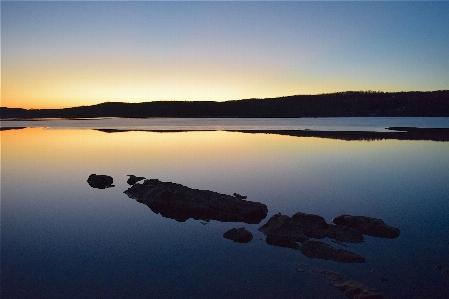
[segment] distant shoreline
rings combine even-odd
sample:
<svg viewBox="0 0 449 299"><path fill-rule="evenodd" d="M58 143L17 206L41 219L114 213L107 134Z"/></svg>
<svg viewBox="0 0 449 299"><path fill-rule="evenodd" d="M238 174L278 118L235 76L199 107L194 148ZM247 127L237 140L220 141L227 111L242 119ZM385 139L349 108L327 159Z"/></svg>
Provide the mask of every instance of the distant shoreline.
<svg viewBox="0 0 449 299"><path fill-rule="evenodd" d="M389 132L365 131L338 131L302 130L230 130L226 129L220 131L229 132L233 132L249 134L268 134L281 135L293 137L310 137L342 140L349 141L364 141L387 140L431 141L449 142L449 128L428 128L406 127L388 127ZM200 131L217 131L219 130L162 130L140 129L99 129L89 128L89 130L93 130L109 134L114 133L139 132L162 133L172 133ZM15 130L25 129L28 127L0 127L0 131Z"/></svg>
<svg viewBox="0 0 449 299"><path fill-rule="evenodd" d="M0 107L0 119L19 119L26 120L48 118L56 118L75 119L115 117L126 118L151 118L155 117L178 118L293 118L316 117L449 117L449 89L440 91L420 92L344 92L316 95L300 95L262 99L249 99L223 102L203 101L199 102L165 101L136 103L108 102L95 105L58 109L29 109Z"/></svg>

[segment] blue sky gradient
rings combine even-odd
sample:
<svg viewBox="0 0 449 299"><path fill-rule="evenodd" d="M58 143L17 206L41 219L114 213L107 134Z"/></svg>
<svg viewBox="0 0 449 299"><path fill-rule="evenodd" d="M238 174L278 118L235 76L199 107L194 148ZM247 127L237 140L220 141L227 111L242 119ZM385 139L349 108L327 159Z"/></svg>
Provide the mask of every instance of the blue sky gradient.
<svg viewBox="0 0 449 299"><path fill-rule="evenodd" d="M449 2L164 2L1 2L2 52L2 107L48 108L87 105L108 101L136 102L162 100L209 100L216 101L271 97L298 94L315 94L351 90L377 90L388 91L449 89Z"/></svg>

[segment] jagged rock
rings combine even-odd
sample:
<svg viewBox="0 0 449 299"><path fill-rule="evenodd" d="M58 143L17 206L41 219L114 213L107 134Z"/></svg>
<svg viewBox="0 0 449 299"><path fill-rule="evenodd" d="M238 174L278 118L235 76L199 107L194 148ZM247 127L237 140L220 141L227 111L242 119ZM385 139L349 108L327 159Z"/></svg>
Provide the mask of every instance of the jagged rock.
<svg viewBox="0 0 449 299"><path fill-rule="evenodd" d="M105 175L100 175L92 174L88 177L87 181L89 185L93 188L103 189L107 188L114 187L114 185L112 185L113 181L113 179L111 176Z"/></svg>
<svg viewBox="0 0 449 299"><path fill-rule="evenodd" d="M384 238L390 238L392 239L398 237L400 233L400 229L386 225L383 220L364 216L359 216L342 215L335 217L332 221L336 224L342 226L348 227L356 230L360 232L365 235Z"/></svg>
<svg viewBox="0 0 449 299"><path fill-rule="evenodd" d="M313 258L318 258L322 259L335 261L343 263L365 263L365 258L355 253L346 250L333 248L333 247L323 242L309 240L302 243L300 247L301 252L308 257Z"/></svg>
<svg viewBox="0 0 449 299"><path fill-rule="evenodd" d="M140 181L145 179L145 177L138 177L134 175L126 175L130 177L128 178L127 182L129 185L133 185Z"/></svg>
<svg viewBox="0 0 449 299"><path fill-rule="evenodd" d="M436 267L439 272L445 276L449 278L449 269L444 268L440 265L439 265Z"/></svg>
<svg viewBox="0 0 449 299"><path fill-rule="evenodd" d="M185 221L190 218L201 220L215 220L225 222L243 222L253 224L257 224L266 217L268 210L266 205L261 203L244 200L236 197L207 190L192 189L177 183L166 182L162 182L156 179L150 179L132 186L127 190L124 193L149 207L153 211L160 214L165 217L174 219L181 222Z"/></svg>
<svg viewBox="0 0 449 299"><path fill-rule="evenodd" d="M224 238L232 240L235 242L243 243L247 243L251 241L253 237L252 233L247 230L243 227L238 229L237 228L233 228L225 232L223 235Z"/></svg>
<svg viewBox="0 0 449 299"><path fill-rule="evenodd" d="M333 286L345 294L348 298L355 299L384 299L386 298L382 293L377 290L370 288L359 282L352 280L348 280L342 275L338 273L326 270L312 270L312 272L329 280Z"/></svg>

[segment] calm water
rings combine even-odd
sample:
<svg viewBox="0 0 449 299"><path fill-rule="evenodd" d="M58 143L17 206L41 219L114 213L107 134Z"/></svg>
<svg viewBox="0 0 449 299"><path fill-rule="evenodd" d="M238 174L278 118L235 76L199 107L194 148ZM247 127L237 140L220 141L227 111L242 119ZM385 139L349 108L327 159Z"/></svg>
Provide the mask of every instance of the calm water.
<svg viewBox="0 0 449 299"><path fill-rule="evenodd" d="M75 120L63 119L52 119L29 121L2 121L2 127L39 127L64 129L71 129L75 128L86 129L109 129L132 130L304 130L341 131L387 131L386 127L402 127L445 128L449 128L449 118L445 117L372 117L368 118L358 117L354 117L348 118L342 117L340 118L255 118L246 119L224 118L149 118L145 119L117 118L103 118Z"/></svg>
<svg viewBox="0 0 449 299"><path fill-rule="evenodd" d="M2 122L2 126L45 126L53 129L33 128L1 131L1 276L2 298L346 298L323 279L311 273L314 268L334 270L383 292L390 298L449 298L449 280L436 270L437 264L449 269L449 142L384 140L380 141L357 141L206 130L253 129L319 128L334 130L341 128L382 130L389 126L449 127L449 118L389 119L358 119L345 119L259 120L191 120L184 123L180 120L97 120L36 122ZM347 249L366 257L365 264L344 264L305 257L300 251L267 245L262 234L256 230L272 215L279 212L290 216L299 211L321 215L330 223L333 217L344 213L376 217L401 230L400 236L393 240L367 237L363 244L349 244ZM193 218L182 223L163 217L125 195L127 173L229 194L238 193L247 195L249 200L261 202L268 206L269 216L259 224L225 223L213 221L205 225ZM254 239L248 244L234 243L221 237L227 229L244 226L253 233ZM102 190L91 188L86 181L91 173L111 175L116 187ZM127 132L107 133L89 128L152 129L193 130L188 132Z"/></svg>

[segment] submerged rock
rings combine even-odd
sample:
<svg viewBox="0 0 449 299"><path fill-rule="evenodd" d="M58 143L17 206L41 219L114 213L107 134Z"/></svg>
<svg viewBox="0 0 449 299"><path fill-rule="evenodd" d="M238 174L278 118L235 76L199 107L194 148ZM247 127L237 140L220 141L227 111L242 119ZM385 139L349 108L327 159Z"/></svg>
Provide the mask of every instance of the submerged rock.
<svg viewBox="0 0 449 299"><path fill-rule="evenodd" d="M193 189L176 183L168 182L162 182L156 179L150 179L132 186L124 192L130 197L148 206L153 212L158 213L167 218L171 218L181 222L185 221L190 218L200 220L215 220L225 222L243 222L253 224L257 224L266 217L268 210L265 204L245 200L229 195L206 190Z"/></svg>
<svg viewBox="0 0 449 299"><path fill-rule="evenodd" d="M324 242L308 240L304 242L300 247L301 252L308 257L313 258L318 258L326 260L330 260L342 263L365 263L365 258L355 253L342 249L336 249Z"/></svg>
<svg viewBox="0 0 449 299"><path fill-rule="evenodd" d="M374 218L363 216L359 216L341 215L336 217L332 220L335 224L346 227L354 229L360 232L365 235L383 238L390 238L392 239L398 237L400 233L400 229L389 226L381 219Z"/></svg>
<svg viewBox="0 0 449 299"><path fill-rule="evenodd" d="M290 248L295 250L299 250L300 249L300 245L292 241L287 237L274 235L268 235L266 238L266 242L269 246L270 245L281 247Z"/></svg>
<svg viewBox="0 0 449 299"><path fill-rule="evenodd" d="M235 242L243 243L247 243L251 241L253 237L252 233L247 230L243 227L241 228L233 228L225 232L223 235L224 238L232 240Z"/></svg>
<svg viewBox="0 0 449 299"><path fill-rule="evenodd" d="M107 175L102 175L92 174L88 177L87 181L89 185L93 188L103 189L113 187L115 186L111 184L114 182L112 177Z"/></svg>
<svg viewBox="0 0 449 299"><path fill-rule="evenodd" d="M127 182L129 185L133 185L140 181L145 179L145 177L138 177L134 175L126 175L130 177L128 178Z"/></svg>
<svg viewBox="0 0 449 299"><path fill-rule="evenodd" d="M382 293L375 289L369 287L357 281L352 280L348 280L342 275L338 273L326 270L312 270L313 273L317 275L322 276L329 280L333 286L345 294L348 298L355 299L384 299L386 298Z"/></svg>

